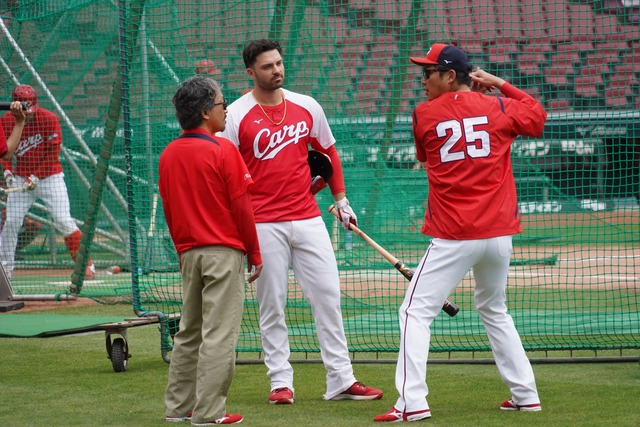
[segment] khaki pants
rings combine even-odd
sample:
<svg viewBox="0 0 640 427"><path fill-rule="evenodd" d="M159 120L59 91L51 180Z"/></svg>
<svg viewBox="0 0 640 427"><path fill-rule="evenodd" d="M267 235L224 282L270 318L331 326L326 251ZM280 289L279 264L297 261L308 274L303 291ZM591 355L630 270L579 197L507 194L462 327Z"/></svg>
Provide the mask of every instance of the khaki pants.
<svg viewBox="0 0 640 427"><path fill-rule="evenodd" d="M235 349L240 331L244 297L244 255L242 251L222 246L210 246L192 249L181 254L181 266L183 289L183 304L179 332L175 335L165 399L166 416L183 417L192 412L194 424L222 418L226 412L226 398L235 371Z"/></svg>

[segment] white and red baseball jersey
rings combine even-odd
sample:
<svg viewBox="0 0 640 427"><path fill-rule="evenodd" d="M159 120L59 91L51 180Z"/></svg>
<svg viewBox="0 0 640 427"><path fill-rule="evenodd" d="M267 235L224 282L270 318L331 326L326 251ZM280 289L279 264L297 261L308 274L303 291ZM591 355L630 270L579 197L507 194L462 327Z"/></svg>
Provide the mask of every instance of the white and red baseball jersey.
<svg viewBox="0 0 640 427"><path fill-rule="evenodd" d="M59 157L62 141L60 122L55 114L43 108L37 108L31 117L27 118L18 147L14 154L16 158L16 168L13 170L11 161L3 161L4 169L12 170L15 175L26 177L33 175L41 179L63 172ZM15 124L15 117L10 113L5 113L0 120L6 138L8 138Z"/></svg>
<svg viewBox="0 0 640 427"><path fill-rule="evenodd" d="M307 161L309 144L317 144L326 149L331 147L335 141L322 107L311 97L282 89L286 101L275 107L260 106L251 93L247 93L229 106L225 130L219 134L233 141L238 147L255 183L251 196L257 223L299 220L315 217L321 214L316 201L310 190L311 178ZM285 119L280 123L264 113Z"/></svg>
<svg viewBox="0 0 640 427"><path fill-rule="evenodd" d="M542 133L547 114L536 100L524 92L507 83L500 90L507 98L483 95L476 92L456 92L446 93L417 107L413 114L413 126L417 159L426 164L429 186L429 194L424 224L421 231L428 236L454 240L482 239L515 234L522 231L511 161L511 144L517 135L538 136Z"/></svg>

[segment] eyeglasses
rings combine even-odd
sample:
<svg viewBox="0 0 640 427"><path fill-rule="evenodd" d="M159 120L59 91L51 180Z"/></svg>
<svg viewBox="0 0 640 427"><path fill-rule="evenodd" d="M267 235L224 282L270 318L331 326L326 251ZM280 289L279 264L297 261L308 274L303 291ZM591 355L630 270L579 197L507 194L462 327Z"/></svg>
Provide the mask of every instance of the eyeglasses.
<svg viewBox="0 0 640 427"><path fill-rule="evenodd" d="M227 108L227 102L228 101L224 100L223 101L219 103L215 103L214 102L213 107L220 105L224 106L223 107L223 110L226 110Z"/></svg>
<svg viewBox="0 0 640 427"><path fill-rule="evenodd" d="M423 68L423 78L428 80L434 72L443 72L451 70L448 68L440 67L436 67L434 68Z"/></svg>

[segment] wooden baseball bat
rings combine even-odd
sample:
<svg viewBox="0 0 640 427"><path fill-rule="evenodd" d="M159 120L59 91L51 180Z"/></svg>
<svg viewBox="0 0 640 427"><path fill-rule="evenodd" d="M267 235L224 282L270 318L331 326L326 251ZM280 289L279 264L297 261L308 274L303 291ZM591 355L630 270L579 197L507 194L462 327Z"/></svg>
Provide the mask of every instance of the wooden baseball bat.
<svg viewBox="0 0 640 427"><path fill-rule="evenodd" d="M28 189L28 185L26 184L21 185L23 186L4 188L0 188L0 192L6 194L22 191L26 191Z"/></svg>
<svg viewBox="0 0 640 427"><path fill-rule="evenodd" d="M410 281L414 275L414 271L409 268L401 261L391 254L355 225L350 223L351 230L359 236L377 251L399 271L406 279ZM442 310L450 316L453 317L459 312L459 307L454 303L447 299L444 303ZM339 219L339 215L334 205L331 205L327 212L331 213Z"/></svg>

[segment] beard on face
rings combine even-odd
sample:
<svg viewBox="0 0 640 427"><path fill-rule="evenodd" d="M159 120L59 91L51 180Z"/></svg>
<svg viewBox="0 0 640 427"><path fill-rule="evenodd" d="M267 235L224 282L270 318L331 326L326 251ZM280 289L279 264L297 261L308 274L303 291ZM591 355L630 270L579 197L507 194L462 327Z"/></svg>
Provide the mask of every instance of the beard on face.
<svg viewBox="0 0 640 427"><path fill-rule="evenodd" d="M275 90L279 89L283 86L284 82L284 73L280 76L281 78L282 79L278 82L274 82L275 77L271 77L269 80L261 79L256 77L256 82L257 86L264 90Z"/></svg>

